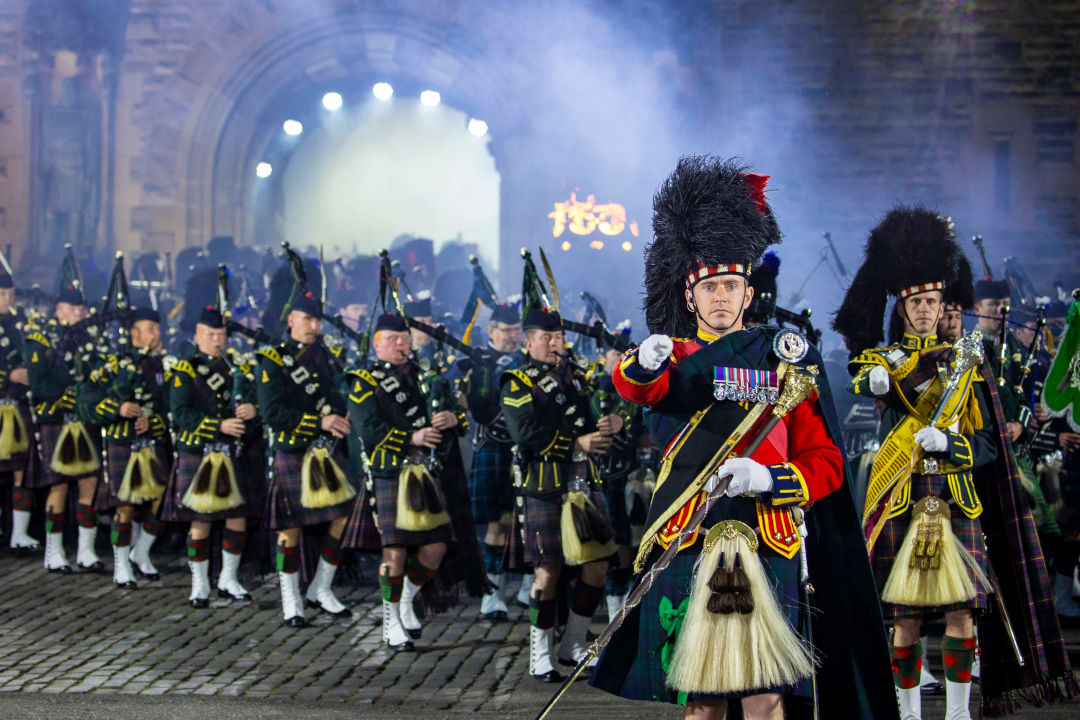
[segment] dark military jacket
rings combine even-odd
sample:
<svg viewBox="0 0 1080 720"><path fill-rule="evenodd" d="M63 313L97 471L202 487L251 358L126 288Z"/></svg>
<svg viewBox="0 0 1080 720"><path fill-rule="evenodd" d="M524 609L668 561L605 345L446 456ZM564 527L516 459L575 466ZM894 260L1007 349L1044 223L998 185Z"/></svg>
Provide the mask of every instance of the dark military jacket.
<svg viewBox="0 0 1080 720"><path fill-rule="evenodd" d="M465 393L469 412L477 424L476 448L490 441L508 445L512 442L503 416L500 399L501 377L504 372L517 366L524 357L520 352L505 353L488 347L480 351L476 357L467 357L457 361L448 376L458 383Z"/></svg>
<svg viewBox="0 0 1080 720"><path fill-rule="evenodd" d="M27 398L28 386L10 382L10 374L12 370L25 366L24 340L21 330L22 322L13 308L9 313L0 316L0 398L23 401Z"/></svg>
<svg viewBox="0 0 1080 720"><path fill-rule="evenodd" d="M595 431L596 422L589 408L589 396L585 379L578 370L568 363L552 366L528 357L519 368L506 371L501 377L501 405L511 437L518 447L526 469L522 492L531 496L549 498L565 493L572 474L578 471L570 465L584 463L584 479L595 481L599 480L594 463L585 456L575 457L574 442L578 436Z"/></svg>
<svg viewBox="0 0 1080 720"><path fill-rule="evenodd" d="M601 476L605 481L624 478L637 466L637 450L639 437L647 432L642 417L641 408L621 397L615 389L612 376L599 367L590 377L591 395L589 401L590 409L594 420L609 415L617 415L623 419L623 428L611 438L612 444L598 461L598 468Z"/></svg>
<svg viewBox="0 0 1080 720"><path fill-rule="evenodd" d="M305 346L291 339L276 347L260 349L257 354L259 359L257 389L259 414L270 429L274 448L289 453L305 452L321 433L320 424L322 416L330 414L346 415L345 401L339 387L341 373L337 365L337 359L320 341Z"/></svg>
<svg viewBox="0 0 1080 720"><path fill-rule="evenodd" d="M120 445L130 445L137 437L158 440L168 436L168 378L164 366L164 356L135 351L133 355L111 356L99 367L92 371L88 382L82 383L77 390L77 401L81 415L104 429L107 442ZM150 422L149 430L140 437L135 433L135 419L119 417L120 406L127 401L138 403Z"/></svg>
<svg viewBox="0 0 1080 720"><path fill-rule="evenodd" d="M998 393L1002 403L1002 408L1006 421L1015 421L1025 425L1032 409L1023 396L1022 384L1024 380L1023 366L1028 351L1012 333L1006 333L1006 348L1003 378L1005 384L999 384ZM997 337L989 338L984 336L983 342L985 356L995 378L1001 376L1001 365L1000 344Z"/></svg>
<svg viewBox="0 0 1080 720"><path fill-rule="evenodd" d="M458 426L442 432L442 441L435 451L435 459L443 464L457 449L457 439L468 431L468 422L465 412L454 396L451 384L444 378L430 371L424 371L411 361L395 366L379 360L368 370L360 369L349 372L349 415L352 424L350 438L350 455L366 452L369 470L373 475L385 477L396 475L411 449L410 440L414 432L430 424L430 418L436 411L449 410L457 416Z"/></svg>
<svg viewBox="0 0 1080 720"><path fill-rule="evenodd" d="M235 406L244 403L255 403L254 366L240 363L229 364L222 356L212 357L196 350L176 364L172 371L172 378L169 384L169 399L172 418L177 434L177 445L180 450L195 454L202 453L205 444L237 442L237 438L220 433L221 421L235 416ZM245 422L245 432L240 440L246 442L256 438L262 431L257 419Z"/></svg>
<svg viewBox="0 0 1080 720"><path fill-rule="evenodd" d="M37 421L42 424L57 424L63 422L64 416L77 411L77 384L87 380L99 361L95 340L85 327L72 328L60 325L55 319L50 319L42 326L28 326L25 333L25 355L30 385Z"/></svg>
<svg viewBox="0 0 1080 720"><path fill-rule="evenodd" d="M952 362L952 348L932 336L922 339L906 333L901 342L887 347L867 350L852 359L851 368L854 373L849 390L857 395L874 397L869 388L869 372L876 365L881 365L890 371L891 381L888 393L875 399L882 409L878 438L883 442L889 434L909 413L908 404L914 406L918 396L929 382L936 365ZM975 489L972 470L994 461L998 454L998 443L993 421L991 400L981 375L976 371L968 404L961 414L970 418L973 429L961 432L951 429L942 429L948 439L945 452L926 453L926 458L937 463L937 472L929 472L924 461L914 469L915 474L938 474L946 476L951 493L960 509L970 517L977 517L983 509ZM889 515L900 514L911 499L905 496L898 499ZM917 352L922 362L911 360Z"/></svg>

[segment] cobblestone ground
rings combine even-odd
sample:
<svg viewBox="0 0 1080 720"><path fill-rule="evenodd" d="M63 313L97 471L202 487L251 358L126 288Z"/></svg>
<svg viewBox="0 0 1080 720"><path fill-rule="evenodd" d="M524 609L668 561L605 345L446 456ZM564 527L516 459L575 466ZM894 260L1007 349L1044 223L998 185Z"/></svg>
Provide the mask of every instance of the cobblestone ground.
<svg viewBox="0 0 1080 720"><path fill-rule="evenodd" d="M511 609L511 621L494 624L478 619L479 602L471 599L429 621L416 653L390 654L382 648L378 588L364 584L336 589L354 615L342 621L308 611L313 627L297 630L282 626L275 577L248 583L256 600L245 606L216 601L205 611L185 606L190 578L180 557L159 564L164 578L158 582L141 581L138 591L115 590L110 575L52 575L41 569L40 556L18 558L0 555L0 718L223 717L231 718L324 717L437 717L467 712L481 718L532 718L554 689L531 680L527 674L528 627L518 608ZM619 700L577 683L554 712L552 718L677 718L678 709ZM1047 711L1026 711L1017 717L1076 717L1077 703ZM927 718L943 716L943 701L934 697L925 704ZM1080 633L1073 631L1070 646L1077 651Z"/></svg>

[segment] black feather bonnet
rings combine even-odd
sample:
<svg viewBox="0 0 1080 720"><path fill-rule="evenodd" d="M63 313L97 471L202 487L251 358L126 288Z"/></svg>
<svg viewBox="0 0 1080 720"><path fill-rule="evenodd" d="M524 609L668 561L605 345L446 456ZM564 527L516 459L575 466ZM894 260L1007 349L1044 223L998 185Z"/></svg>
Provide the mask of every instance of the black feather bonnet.
<svg viewBox="0 0 1080 720"><path fill-rule="evenodd" d="M662 184L653 199L653 240L645 249L645 315L649 331L679 337L694 336L697 326L694 314L688 309L685 297L688 273L701 265L710 268L740 264L748 277L767 248L781 241L779 228L764 195L766 176L751 174L740 162L708 156L688 156L680 159L675 170Z"/></svg>
<svg viewBox="0 0 1080 720"><path fill-rule="evenodd" d="M832 322L832 327L843 336L849 352L853 355L869 348L881 346L884 336L884 316L889 296L900 298L932 290L941 290L945 298L964 307L972 306L972 277L970 265L955 238L951 220L923 207L898 206L889 211L869 235L864 251L864 258ZM898 325L892 322L890 337L895 342Z"/></svg>

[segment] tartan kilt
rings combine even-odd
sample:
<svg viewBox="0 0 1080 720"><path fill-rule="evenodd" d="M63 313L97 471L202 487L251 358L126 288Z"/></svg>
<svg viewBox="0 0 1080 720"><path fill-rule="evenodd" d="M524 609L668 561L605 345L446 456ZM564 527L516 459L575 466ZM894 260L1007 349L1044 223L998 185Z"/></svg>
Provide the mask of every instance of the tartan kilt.
<svg viewBox="0 0 1080 720"><path fill-rule="evenodd" d="M398 475L387 477L374 476L374 488L376 500L376 513L378 521L378 529L383 547L414 547L441 542L448 543L454 540L451 523L426 531L405 531L396 527L396 515L399 483ZM455 510L448 505L446 509L448 515Z"/></svg>
<svg viewBox="0 0 1080 720"><path fill-rule="evenodd" d="M914 475L911 481L911 492L909 508L905 513L887 521L874 547L872 565L879 593L883 590L911 522L911 507L919 500L931 494L946 500L950 497L946 475ZM941 607L926 607L904 606L882 602L883 617L887 620L908 617L929 617L938 616L950 611L964 609L985 610L989 607L986 590L975 578L971 571L967 570L976 588L976 597L969 601ZM968 518L957 506L950 506L952 531L985 573L989 574L990 570L983 539L981 524L978 518Z"/></svg>
<svg viewBox="0 0 1080 720"><path fill-rule="evenodd" d="M101 473L95 495L94 505L96 512L108 512L123 504L116 496L120 489L131 454L131 445L107 443L106 447L107 457L107 471ZM155 452L161 464L161 472L157 478L158 482L167 488L172 472L173 455L170 443L166 437L155 442Z"/></svg>
<svg viewBox="0 0 1080 720"><path fill-rule="evenodd" d="M362 487L358 489L358 494L353 503L340 542L342 548L366 551L376 551L381 549L382 541L378 527L378 522L375 516L376 510L376 505L373 491L367 487L366 478L362 478Z"/></svg>
<svg viewBox="0 0 1080 720"><path fill-rule="evenodd" d="M628 699L678 703L678 693L666 685L667 674L662 665L662 649L670 641L669 655L677 638L661 625L661 601L666 597L673 609L689 598L693 582L694 567L703 548L707 529L724 519L738 519L756 528L756 500L751 498L723 498L716 503L702 524L702 530L694 544L681 550L644 596L638 608L630 615L601 655L590 680L591 685ZM791 626L804 638L808 616L800 597L799 580L799 555L787 560L763 543L759 547L758 555L766 576L771 582L778 605ZM690 693L685 702L707 702L766 693L806 697L812 695L812 683L807 679L791 686L761 688L726 694ZM657 544L646 562L645 572L658 560L664 549ZM628 666L624 653L631 653L634 657Z"/></svg>
<svg viewBox="0 0 1080 720"><path fill-rule="evenodd" d="M475 522L480 525L499 521L505 513L512 511L514 506L514 495L511 445L489 439L473 453L471 471L468 481L469 493L472 499L472 508Z"/></svg>
<svg viewBox="0 0 1080 720"><path fill-rule="evenodd" d="M548 500L525 495L524 532L524 553L525 561L535 567L543 565L561 565L565 562L562 548L561 523L563 496ZM606 517L610 518L606 500L602 491L593 489L589 492L589 497L598 510Z"/></svg>
<svg viewBox="0 0 1080 720"><path fill-rule="evenodd" d="M28 435L28 450L23 452L15 453L9 458L5 460L0 460L0 475L23 471L25 476L30 466L30 457L33 453L35 444L34 439L34 427L32 415L28 403L19 401L16 406L21 416Z"/></svg>
<svg viewBox="0 0 1080 720"><path fill-rule="evenodd" d="M608 515L614 534L614 541L617 545L630 546L632 542L632 536L631 525L626 507L625 490L628 473L603 479L603 492L607 502Z"/></svg>
<svg viewBox="0 0 1080 720"><path fill-rule="evenodd" d="M281 530L319 524L347 517L354 503L355 498L333 505L319 508L305 508L301 503L301 474L304 452L289 453L278 450L273 453L273 477L270 483L267 496L265 516L268 520L268 527L273 530ZM352 478L348 478L347 465L340 449L334 452L332 458L345 473L349 483L355 482Z"/></svg>
<svg viewBox="0 0 1080 720"><path fill-rule="evenodd" d="M262 463L254 467L244 468L246 458L233 458L234 468L239 489L245 503L231 509L207 514L198 513L182 504L182 499L186 494L203 459L203 455L178 450L175 464L165 491L160 510L160 518L165 521L174 522L211 522L232 518L242 518L259 517L263 509L262 499L265 494L262 489L264 485L259 469L263 467ZM257 447L260 443L251 443Z"/></svg>
<svg viewBox="0 0 1080 720"><path fill-rule="evenodd" d="M23 487L30 489L47 487L77 481L79 477L58 474L51 468L51 461L62 431L63 423L39 424L39 431L41 452L40 461L40 472L29 474L24 480ZM100 458L101 448L100 429L96 426L86 426L90 436L94 443L94 449ZM100 469L87 477L100 478Z"/></svg>

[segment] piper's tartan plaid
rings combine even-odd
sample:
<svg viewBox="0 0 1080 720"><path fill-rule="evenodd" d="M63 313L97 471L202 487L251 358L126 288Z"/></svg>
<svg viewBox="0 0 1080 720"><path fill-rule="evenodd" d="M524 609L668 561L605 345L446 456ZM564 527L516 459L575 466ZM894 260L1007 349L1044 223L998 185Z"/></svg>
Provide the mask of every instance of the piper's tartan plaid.
<svg viewBox="0 0 1080 720"><path fill-rule="evenodd" d="M903 514L888 520L875 546L872 563L877 586L880 594L886 583L912 519L911 507ZM883 616L888 620L906 617L933 616L960 609L984 610L988 607L987 592L976 579L972 570L964 568L977 588L976 596L973 600L942 607L916 607L882 603ZM951 505L951 527L954 534L984 572L989 570L983 539L982 528L978 518L969 518L956 507ZM948 499L947 477L943 475L914 475L911 481L911 506L920 499L931 495Z"/></svg>
<svg viewBox="0 0 1080 720"><path fill-rule="evenodd" d="M303 527L332 521L339 518L347 517L354 502L353 498L341 503L319 508L305 508L301 503L301 471L304 452L290 453L276 450L273 457L273 478L269 486L265 516L269 521L269 528L275 530ZM332 456L335 462L343 469L348 468L339 448Z"/></svg>
<svg viewBox="0 0 1080 720"><path fill-rule="evenodd" d="M1044 558L1030 510L1017 499L1022 493L1011 443L1005 435L1005 419L992 371L985 362L980 369L991 399L1001 453L995 462L976 471L976 484L985 509L982 516L990 562L1000 590L1000 598L1007 609L1025 664L1020 667L1015 658L997 606L980 623L982 714L993 717L1016 711L1022 699L1036 706L1079 694L1080 689L1072 672L1055 610Z"/></svg>
<svg viewBox="0 0 1080 720"><path fill-rule="evenodd" d="M474 519L478 525L498 521L503 514L513 509L514 493L512 474L512 458L511 445L489 439L473 454L471 472L468 479L469 492L471 496Z"/></svg>
<svg viewBox="0 0 1080 720"><path fill-rule="evenodd" d="M113 443L107 443L107 472L102 473L98 482L94 503L95 510L100 513L110 512L122 504L116 496L120 489L131 454L131 446ZM155 451L160 462L157 480L163 486L167 485L171 474L173 454L166 438L155 443Z"/></svg>
<svg viewBox="0 0 1080 720"><path fill-rule="evenodd" d="M774 692L789 696L808 697L813 693L809 679L794 686L755 689L747 692L720 695L695 693L684 696L667 686L662 662L664 646L670 642L669 655L673 651L676 638L685 614L682 604L690 595L694 566L702 550L707 529L723 519L740 519L756 527L755 499L725 497L719 500L702 524L702 532L695 544L680 551L643 598L637 615L638 631L636 656L618 694L628 699L674 703L702 702L769 692ZM774 596L792 628L806 627L799 594L799 555L787 560L762 543L757 554L774 589ZM603 676L606 666L602 658L589 683L611 691ZM658 546L652 551L645 568L651 568L664 550Z"/></svg>

